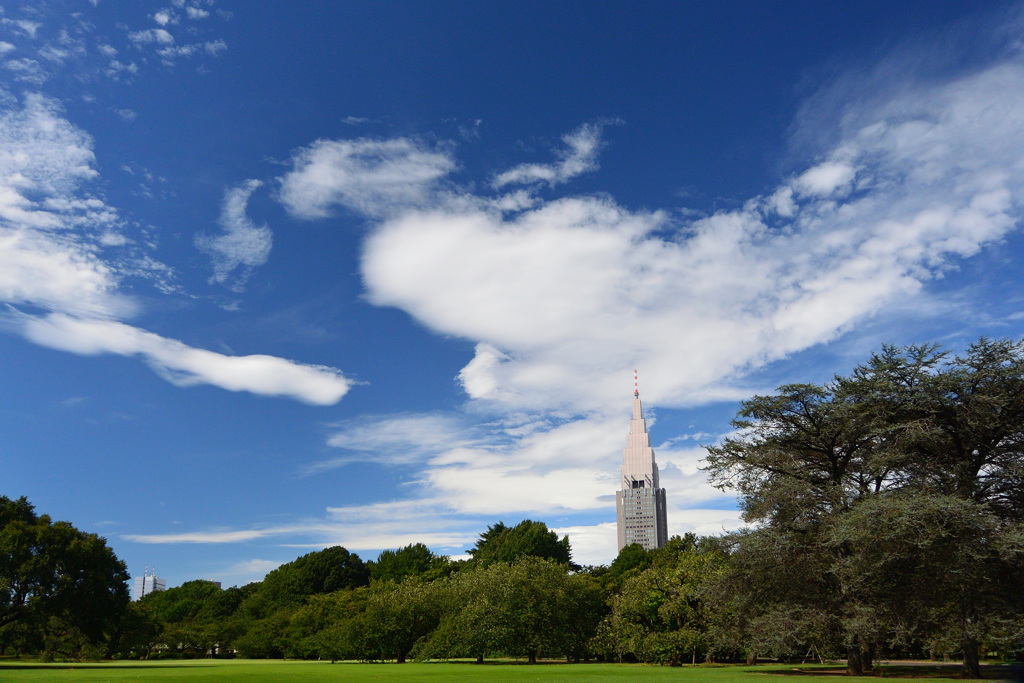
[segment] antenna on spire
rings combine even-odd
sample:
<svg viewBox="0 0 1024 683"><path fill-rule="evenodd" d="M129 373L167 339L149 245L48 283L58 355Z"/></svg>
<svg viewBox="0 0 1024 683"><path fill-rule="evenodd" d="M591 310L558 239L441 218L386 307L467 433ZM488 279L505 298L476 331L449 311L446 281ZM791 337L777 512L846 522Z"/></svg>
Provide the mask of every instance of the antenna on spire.
<svg viewBox="0 0 1024 683"><path fill-rule="evenodd" d="M637 399L639 396L638 388L637 375L637 371L638 370L634 369L634 395Z"/></svg>

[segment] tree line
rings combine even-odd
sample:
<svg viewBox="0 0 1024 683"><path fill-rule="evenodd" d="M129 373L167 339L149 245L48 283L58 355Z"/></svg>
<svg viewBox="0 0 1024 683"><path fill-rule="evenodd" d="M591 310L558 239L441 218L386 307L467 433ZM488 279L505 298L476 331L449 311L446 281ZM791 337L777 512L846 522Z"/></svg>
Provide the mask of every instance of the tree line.
<svg viewBox="0 0 1024 683"><path fill-rule="evenodd" d="M570 543L537 521L493 525L480 535L467 560L454 561L418 544L384 552L368 563L339 546L308 554L269 572L262 582L222 590L208 581L193 581L129 604L124 567L100 538L36 514L26 499L0 499L0 653L39 653L46 657L182 657L223 656L387 660L508 657L650 662L676 665L704 661L845 657L850 674L871 671L878 656L958 656L966 677L978 677L983 653L1024 654L1024 347L1021 342L982 339L955 357L932 345L884 348L850 373L822 385L793 384L743 402L730 437L709 448L705 467L713 484L737 494L748 529L718 537L677 536L654 552L630 545L608 566L582 567L572 562Z"/></svg>

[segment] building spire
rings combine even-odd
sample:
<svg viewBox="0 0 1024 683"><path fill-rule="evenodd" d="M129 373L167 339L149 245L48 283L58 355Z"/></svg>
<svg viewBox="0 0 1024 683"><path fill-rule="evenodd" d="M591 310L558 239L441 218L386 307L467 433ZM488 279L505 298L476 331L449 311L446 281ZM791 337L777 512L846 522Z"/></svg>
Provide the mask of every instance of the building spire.
<svg viewBox="0 0 1024 683"><path fill-rule="evenodd" d="M638 543L647 550L663 547L667 541L666 492L660 485L658 468L643 414L638 385L638 371L634 368L634 390L633 409L621 469L621 488L616 493L616 503L618 546L620 550L629 544Z"/></svg>

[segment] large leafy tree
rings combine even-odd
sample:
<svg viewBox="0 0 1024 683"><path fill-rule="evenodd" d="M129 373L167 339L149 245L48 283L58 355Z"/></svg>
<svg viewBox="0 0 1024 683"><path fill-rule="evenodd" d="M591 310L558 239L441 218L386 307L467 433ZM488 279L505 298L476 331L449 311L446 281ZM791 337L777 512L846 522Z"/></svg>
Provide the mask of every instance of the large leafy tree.
<svg viewBox="0 0 1024 683"><path fill-rule="evenodd" d="M548 559L561 564L571 564L571 550L568 537L564 535L560 540L554 531L549 530L544 522L530 520L524 520L514 527L508 527L502 522L489 526L469 552L478 565L484 565L494 562L513 562L522 557L527 556Z"/></svg>
<svg viewBox="0 0 1024 683"><path fill-rule="evenodd" d="M1023 606L1020 597L1021 536L1024 525L1024 342L983 338L952 359L932 344L905 348L885 347L844 383L855 388L880 423L885 423L894 461L901 476L899 493L886 513L897 523L918 533L901 537L904 547L911 541L931 547L946 546L937 563L919 564L921 574L931 568L926 587L947 586L945 591L920 591L932 600L915 608L915 615L930 615L933 631L955 632L960 639L965 676L980 677L978 654L981 641L1008 620L1018 622ZM919 517L932 520L927 524L909 521ZM936 614L946 614L945 620L935 620ZM955 585L949 585L948 578L956 577Z"/></svg>
<svg viewBox="0 0 1024 683"><path fill-rule="evenodd" d="M1013 588L1019 581L1019 545L1024 474L1024 347L1020 342L981 340L953 359L933 345L899 348L888 346L847 377L837 377L826 386L786 385L775 396L757 396L746 402L734 423L740 434L709 450L708 467L713 483L740 492L745 518L760 527L737 536L731 581L738 614L745 616L737 628L761 648L786 633L790 645L832 639L846 644L850 672L870 667L871 646L884 637L895 643L911 629L916 637L955 632L960 640L966 677L979 677L978 651L981 640L1019 612Z"/></svg>
<svg viewBox="0 0 1024 683"><path fill-rule="evenodd" d="M301 604L308 596L332 592L343 589L367 585L370 577L369 570L359 556L340 546L334 546L323 550L306 554L269 572L260 585L259 592L271 602L277 604Z"/></svg>
<svg viewBox="0 0 1024 683"><path fill-rule="evenodd" d="M376 583L371 589L364 619L365 639L367 654L379 655L382 659L393 658L399 663L404 663L408 654L419 641L426 638L438 625L442 612L442 588L436 584L423 582L413 577L399 583L391 582Z"/></svg>
<svg viewBox="0 0 1024 683"><path fill-rule="evenodd" d="M376 581L401 581L407 577L425 575L429 579L439 578L445 575L451 564L447 557L435 555L427 546L421 543L415 543L396 550L385 550L380 553L376 561L367 562L371 578Z"/></svg>
<svg viewBox="0 0 1024 683"><path fill-rule="evenodd" d="M127 573L124 563L118 560L103 538L77 529L68 522L53 522L48 515L38 515L26 498L11 499L0 495L0 630L19 624L45 630L48 624L59 624L61 630L76 632L86 641L97 641L115 625L128 604Z"/></svg>
<svg viewBox="0 0 1024 683"><path fill-rule="evenodd" d="M246 656L260 658L281 657L295 648L290 629L291 619L311 597L364 586L369 583L369 570L359 556L338 545L304 555L271 571L242 602L233 620L240 633L234 640L235 646Z"/></svg>
<svg viewBox="0 0 1024 683"><path fill-rule="evenodd" d="M566 565L537 557L525 556L513 563L495 562L485 567L467 570L455 575L443 599L444 616L422 649L423 656L438 657L476 656L480 662L486 654L500 654L527 658L532 664L541 656L565 656L576 659L583 658L603 613L603 595L596 581L585 575L568 573Z"/></svg>
<svg viewBox="0 0 1024 683"><path fill-rule="evenodd" d="M619 594L611 598L611 612L602 624L600 641L603 646L620 656L629 652L640 660L677 665L688 659L695 662L697 658L706 656L711 651L710 624L712 604L707 592L725 568L727 557L722 548L710 543L698 544L698 539L690 533L685 537L673 537L665 547L649 553L652 562L638 573L630 573Z"/></svg>

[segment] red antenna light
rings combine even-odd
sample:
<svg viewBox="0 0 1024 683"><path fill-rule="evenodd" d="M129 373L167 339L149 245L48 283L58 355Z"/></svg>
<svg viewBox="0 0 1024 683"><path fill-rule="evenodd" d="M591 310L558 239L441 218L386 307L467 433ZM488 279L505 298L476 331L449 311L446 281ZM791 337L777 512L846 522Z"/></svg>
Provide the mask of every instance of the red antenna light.
<svg viewBox="0 0 1024 683"><path fill-rule="evenodd" d="M634 369L634 396L638 398L639 394L638 389L637 375L637 371L638 370Z"/></svg>

